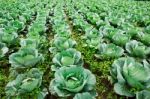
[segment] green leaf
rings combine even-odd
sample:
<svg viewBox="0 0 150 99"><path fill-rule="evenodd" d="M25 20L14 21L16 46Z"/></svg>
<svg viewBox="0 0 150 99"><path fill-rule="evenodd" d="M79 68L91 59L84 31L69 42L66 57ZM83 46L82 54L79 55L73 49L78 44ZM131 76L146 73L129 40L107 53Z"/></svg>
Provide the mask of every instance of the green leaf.
<svg viewBox="0 0 150 99"><path fill-rule="evenodd" d="M144 91L137 92L136 95L136 99L150 99L150 91L146 90L142 90Z"/></svg>
<svg viewBox="0 0 150 99"><path fill-rule="evenodd" d="M113 43L109 44L107 44L103 43L99 45L98 49L98 53L95 55L99 57L96 58L103 58L101 59L105 58L103 59L110 58L115 58L119 57L123 55L124 51L121 47L117 46L114 44Z"/></svg>
<svg viewBox="0 0 150 99"><path fill-rule="evenodd" d="M134 93L130 92L128 87L124 84L122 84L116 83L114 86L114 90L117 94L122 95L124 95L129 97L133 97L134 95Z"/></svg>
<svg viewBox="0 0 150 99"><path fill-rule="evenodd" d="M74 64L74 59L70 57L65 56L67 57L62 57L61 61L62 65L66 66Z"/></svg>
<svg viewBox="0 0 150 99"><path fill-rule="evenodd" d="M96 99L96 98L91 96L90 93L86 92L84 93L79 93L75 95L73 99Z"/></svg>
<svg viewBox="0 0 150 99"><path fill-rule="evenodd" d="M30 79L26 78L28 79L24 79L23 83L20 87L21 89L26 91L29 92L33 91L36 87L37 89L37 86L39 82L39 80L37 79L33 79L33 81L31 77L31 79L29 78ZM30 82L30 80L31 80L31 81Z"/></svg>

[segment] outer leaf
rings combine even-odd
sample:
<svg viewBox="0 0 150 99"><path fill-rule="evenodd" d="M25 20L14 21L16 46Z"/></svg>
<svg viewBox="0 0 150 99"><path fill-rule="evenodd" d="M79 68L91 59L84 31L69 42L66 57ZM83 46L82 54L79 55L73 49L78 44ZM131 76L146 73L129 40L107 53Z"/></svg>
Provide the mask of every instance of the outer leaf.
<svg viewBox="0 0 150 99"><path fill-rule="evenodd" d="M9 50L6 45L5 43L1 43L0 41L0 58L5 56L5 55L8 51Z"/></svg>
<svg viewBox="0 0 150 99"><path fill-rule="evenodd" d="M100 44L98 48L99 52L95 55L97 58L103 58L101 59L106 58L116 58L122 56L124 51L122 48L113 44L108 44L102 43L104 44Z"/></svg>
<svg viewBox="0 0 150 99"><path fill-rule="evenodd" d="M142 90L144 91L137 92L136 95L136 99L150 99L150 91L146 90Z"/></svg>
<svg viewBox="0 0 150 99"><path fill-rule="evenodd" d="M86 92L84 93L79 93L75 95L73 99L97 99L93 97L89 94L91 93Z"/></svg>
<svg viewBox="0 0 150 99"><path fill-rule="evenodd" d="M134 95L134 93L130 92L126 85L125 84L121 84L117 83L114 85L114 90L117 94L122 95L128 96L129 97L133 97Z"/></svg>
<svg viewBox="0 0 150 99"><path fill-rule="evenodd" d="M144 44L135 40L133 40L127 43L126 44L126 49L128 53L134 56L142 57L146 57L146 55L150 54L150 48L145 46Z"/></svg>

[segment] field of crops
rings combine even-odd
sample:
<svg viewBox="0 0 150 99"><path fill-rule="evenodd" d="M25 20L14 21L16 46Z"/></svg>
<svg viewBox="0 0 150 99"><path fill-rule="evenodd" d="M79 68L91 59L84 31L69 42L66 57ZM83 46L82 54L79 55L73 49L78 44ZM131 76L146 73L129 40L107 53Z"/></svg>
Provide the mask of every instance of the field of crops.
<svg viewBox="0 0 150 99"><path fill-rule="evenodd" d="M0 0L0 99L150 99L150 1L120 0Z"/></svg>

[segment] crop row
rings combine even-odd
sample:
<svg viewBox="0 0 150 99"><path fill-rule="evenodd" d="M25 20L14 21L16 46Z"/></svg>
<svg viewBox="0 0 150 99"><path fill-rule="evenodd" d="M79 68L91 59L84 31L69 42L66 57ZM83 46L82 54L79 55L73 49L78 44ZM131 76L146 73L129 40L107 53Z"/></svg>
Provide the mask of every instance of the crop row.
<svg viewBox="0 0 150 99"><path fill-rule="evenodd" d="M65 8L61 4L56 6L53 19L54 25L53 27L56 34L55 33L54 38L52 43L52 47L50 47L50 51L53 55L53 60L52 58L53 64L51 67L51 70L56 72L55 73L54 78L51 82L50 87L49 87L52 94L62 98L62 97L66 98L69 97L73 97L73 99L83 99L87 97L91 98L89 99L94 99L97 94L96 93L94 87L96 83L96 79L94 75L88 70L83 67L84 63L80 52L75 49L75 46L77 46L77 43L71 38L72 34L69 24L67 20L67 17L65 13ZM58 8L60 9L62 10L58 10Z"/></svg>
<svg viewBox="0 0 150 99"><path fill-rule="evenodd" d="M8 83L5 88L6 96L9 99L16 98L20 99L24 98L28 98L33 97L37 99L42 99L44 98L46 94L42 92L42 90L41 88L43 72L38 69L37 64L38 63L44 60L44 58L42 54L38 52L41 46L40 42L41 43L44 39L45 41L45 37L43 36L46 30L46 25L45 27L47 17L49 14L49 9L53 6L51 5L44 5L49 2L48 1L44 1L43 4L40 3L38 7L37 6L32 10L30 8L30 11L32 11L36 10L37 12L37 14L35 20L30 25L27 29L27 34L23 37L25 38L20 38L20 46L21 46L17 52L12 53L9 57L9 63L11 64L9 77L10 81ZM30 5L26 5L27 7ZM30 7L32 4L31 2L31 4Z"/></svg>

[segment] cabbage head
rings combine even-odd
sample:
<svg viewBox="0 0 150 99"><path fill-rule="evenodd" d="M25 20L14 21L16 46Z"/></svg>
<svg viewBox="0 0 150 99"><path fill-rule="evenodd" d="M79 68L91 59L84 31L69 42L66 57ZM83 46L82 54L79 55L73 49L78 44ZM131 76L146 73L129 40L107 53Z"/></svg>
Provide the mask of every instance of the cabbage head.
<svg viewBox="0 0 150 99"><path fill-rule="evenodd" d="M20 74L16 77L17 78L9 82L8 83L5 88L6 95L11 98L11 97L16 96L26 95L26 94L35 92L35 94L39 91L39 87L40 87L42 82L42 78L43 72L42 73L39 69L35 68L32 68L32 69L26 72L27 73Z"/></svg>
<svg viewBox="0 0 150 99"><path fill-rule="evenodd" d="M51 66L51 68L54 72L55 71L61 67L65 66L69 66L69 67L74 65L78 66L82 66L83 64L83 60L81 56L81 53L75 49L71 48L68 49L56 54L53 58L53 63L55 64Z"/></svg>
<svg viewBox="0 0 150 99"><path fill-rule="evenodd" d="M23 47L25 48L21 48L18 52L14 53L9 56L9 62L13 68L17 69L18 67L18 69L21 68L26 68L31 67L35 65L42 60L43 60L43 58L42 54L38 53L38 50L34 48L33 48Z"/></svg>
<svg viewBox="0 0 150 99"><path fill-rule="evenodd" d="M120 58L114 61L114 63L112 65L110 73L111 73L112 80L114 84L114 90L117 94L125 96L132 97L136 95L137 93L139 96L138 92L145 90L147 90L147 92L150 88L150 64L145 60L144 59L143 64L140 63L135 61L135 59L130 57L122 57L124 58ZM138 99L142 99L144 98L140 98ZM148 99L147 97L146 99Z"/></svg>
<svg viewBox="0 0 150 99"><path fill-rule="evenodd" d="M127 52L131 55L134 56L139 57L143 57L141 58L145 57L150 54L150 47L145 46L144 44L135 40L131 40L133 41L128 41L130 42L126 43L126 47L125 47Z"/></svg>
<svg viewBox="0 0 150 99"><path fill-rule="evenodd" d="M121 47L117 46L116 45L112 43L110 44L103 43L99 45L98 50L98 51L95 55L97 58L102 59L113 58L117 58L123 55L124 51Z"/></svg>
<svg viewBox="0 0 150 99"><path fill-rule="evenodd" d="M1 32L0 35L0 42L3 42L10 45L11 44L15 44L16 40L18 36L18 34L14 32L10 33L5 32Z"/></svg>
<svg viewBox="0 0 150 99"><path fill-rule="evenodd" d="M51 53L55 53L65 50L69 48L74 48L76 44L76 41L72 40L71 38L61 37L57 37L53 39L55 40L52 42L52 47L49 49Z"/></svg>
<svg viewBox="0 0 150 99"><path fill-rule="evenodd" d="M84 95L87 96L87 95L83 94L81 95L80 93L80 95L77 93L87 92L89 93L92 95L89 96L94 95L95 97L96 93L94 89L96 83L96 79L94 75L88 70L78 66L73 66L71 67L62 67L57 71L55 73L55 78L51 81L50 85L49 89L50 88L51 93L60 97L64 97L73 96L77 94L74 99L77 99L77 97L84 97ZM88 96L90 95L88 94Z"/></svg>

